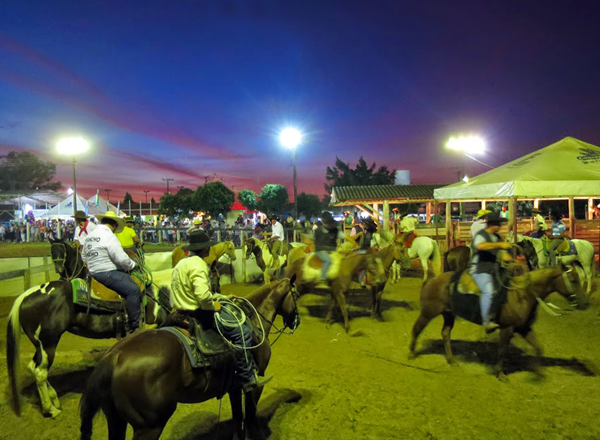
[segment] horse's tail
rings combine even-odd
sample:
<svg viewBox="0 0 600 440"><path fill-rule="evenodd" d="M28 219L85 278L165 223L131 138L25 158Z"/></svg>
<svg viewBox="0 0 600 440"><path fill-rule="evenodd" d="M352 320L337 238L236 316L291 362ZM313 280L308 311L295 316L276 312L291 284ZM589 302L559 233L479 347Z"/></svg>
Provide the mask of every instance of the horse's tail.
<svg viewBox="0 0 600 440"><path fill-rule="evenodd" d="M433 250L432 254L430 258L432 263L434 274L436 276L440 275L440 272L442 268L441 261L441 259L439 247L436 241L432 239Z"/></svg>
<svg viewBox="0 0 600 440"><path fill-rule="evenodd" d="M448 260L448 256L450 251L446 251L444 254L443 270L444 272L448 272L451 271Z"/></svg>
<svg viewBox="0 0 600 440"><path fill-rule="evenodd" d="M93 427L93 419L103 403L107 400L111 398L111 392L112 378L114 370L114 364L113 357L109 354L99 362L89 379L85 390L80 401L79 407L81 423L80 428L81 440L91 440Z"/></svg>

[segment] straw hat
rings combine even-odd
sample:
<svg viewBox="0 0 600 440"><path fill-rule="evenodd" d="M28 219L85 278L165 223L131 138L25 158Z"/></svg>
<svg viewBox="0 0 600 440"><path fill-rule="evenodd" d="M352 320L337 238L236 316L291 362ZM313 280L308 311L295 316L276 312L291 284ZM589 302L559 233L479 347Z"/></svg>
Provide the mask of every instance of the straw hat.
<svg viewBox="0 0 600 440"><path fill-rule="evenodd" d="M80 210L76 211L75 215L73 216L72 217L77 220L85 220L89 218L85 213L84 211L78 211Z"/></svg>
<svg viewBox="0 0 600 440"><path fill-rule="evenodd" d="M533 208L532 211L533 214L540 214L543 212L538 208Z"/></svg>
<svg viewBox="0 0 600 440"><path fill-rule="evenodd" d="M476 218L479 219L491 213L492 211L487 210L483 209L480 209L477 213L477 214Z"/></svg>
<svg viewBox="0 0 600 440"><path fill-rule="evenodd" d="M127 223L133 223L134 221L133 217L127 216L124 219L126 224Z"/></svg>
<svg viewBox="0 0 600 440"><path fill-rule="evenodd" d="M111 211L107 211L106 214L102 215L97 215L95 216L101 224L103 219L108 219L112 220L117 223L117 226L114 232L115 234L121 232L124 228L126 224L125 220L117 215L115 212Z"/></svg>

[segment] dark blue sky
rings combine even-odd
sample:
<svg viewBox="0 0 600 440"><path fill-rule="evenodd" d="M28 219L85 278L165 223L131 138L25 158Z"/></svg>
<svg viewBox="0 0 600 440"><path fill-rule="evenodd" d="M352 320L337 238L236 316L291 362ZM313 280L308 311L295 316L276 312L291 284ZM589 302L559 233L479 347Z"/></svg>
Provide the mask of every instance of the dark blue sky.
<svg viewBox="0 0 600 440"><path fill-rule="evenodd" d="M225 1L109 1L5 2L0 8L0 155L17 148L41 153L59 164L59 178L69 187L69 167L53 153L56 138L78 133L92 141L93 151L78 161L78 184L88 197L98 188L113 188L112 198L128 190L139 200L147 188L157 199L165 188L162 178L174 177L173 185L195 186L204 182L204 176L218 174L227 185L258 190L266 183L292 184L291 155L277 143L276 132L289 123L302 128L308 136L298 152L299 191L322 194L325 170L337 157L354 164L362 154L368 162L411 171L413 183L440 183L456 181L457 168L465 166L470 176L486 170L474 162L446 152L442 146L451 134L474 133L485 137L490 152L481 159L496 166L570 135L600 145L600 6L597 2L497 1L408 2L396 1Z"/></svg>

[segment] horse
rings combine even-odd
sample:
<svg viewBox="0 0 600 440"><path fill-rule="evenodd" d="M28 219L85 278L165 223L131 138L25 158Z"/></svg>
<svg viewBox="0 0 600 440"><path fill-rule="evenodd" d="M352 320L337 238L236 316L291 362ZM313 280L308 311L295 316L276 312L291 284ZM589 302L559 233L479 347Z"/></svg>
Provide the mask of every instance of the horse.
<svg viewBox="0 0 600 440"><path fill-rule="evenodd" d="M340 267L336 277L330 282L332 301L325 321L329 324L332 320L333 312L337 303L342 314L345 331L349 332L349 321L345 296L350 289L352 282L358 282L360 273L365 271L365 279L372 285L380 285L385 279L385 272L381 260L372 255L357 252L345 257L341 259ZM286 276L297 276L298 291L300 294L314 291L316 285L319 280L320 268L305 267L305 259L299 259L292 264L287 266L286 271ZM371 288L371 295L377 295L377 293ZM377 302L377 297L373 297L373 304ZM305 273L306 270L311 273Z"/></svg>
<svg viewBox="0 0 600 440"><path fill-rule="evenodd" d="M270 281L270 276L269 271L272 270L276 271L284 266L287 260L288 248L286 242L282 243L281 250L281 254L278 259L274 259L266 242L253 237L249 237L244 242L244 247L245 249L243 253L245 259L249 259L251 255L254 255L258 267L263 271L264 279L264 284L268 284Z"/></svg>
<svg viewBox="0 0 600 440"><path fill-rule="evenodd" d="M371 255L375 258L381 260L384 271L384 276L379 283L374 284L371 286L372 294L372 306L371 317L382 320L381 307L381 297L384 289L387 282L388 278L393 277L392 267L395 265L401 267L406 270L411 267L411 262L407 254L406 249L402 243L392 241L389 245Z"/></svg>
<svg viewBox="0 0 600 440"><path fill-rule="evenodd" d="M513 278L508 287L506 302L501 306L498 321L500 327L499 350L495 372L500 379L504 379L503 366L503 359L510 341L515 332L519 334L533 347L538 358L542 356L542 350L532 329L536 316L538 303L542 303L550 293L557 292L571 301L574 306L582 310L589 306L589 302L583 291L577 271L560 266L535 270ZM472 308L476 308L476 314L464 318L481 325L481 317L479 311L479 297L475 295L462 295L458 298L461 304L456 303L453 296L453 272L447 272L428 281L423 287L421 293L421 312L412 329L412 338L409 348L411 358L416 357L415 349L418 336L432 319L441 314L444 319L442 331L447 363L454 363L450 344L451 332L454 325L457 307L473 299ZM478 289L469 274L462 272L459 285L468 285L467 291L478 291Z"/></svg>
<svg viewBox="0 0 600 440"><path fill-rule="evenodd" d="M87 275L87 268L81 258L81 246L68 243L61 239L54 240L50 239L51 247L51 257L54 264L56 273L59 274L61 280L69 281L75 278L85 278Z"/></svg>
<svg viewBox="0 0 600 440"><path fill-rule="evenodd" d="M176 409L178 403L199 403L229 393L234 425L234 439L244 438L244 427L251 437L262 437L256 416L257 404L262 392L262 388L245 395L245 420L242 408L242 397L240 388L231 384L231 376L234 366L232 358L212 362L209 367L192 369L188 356L178 338L169 332L149 329L119 342L100 360L90 378L80 401L81 439L91 439L93 418L101 407L107 419L110 440L125 439L127 424L132 424L135 439L158 439L166 424ZM246 298L257 312L254 322L255 326L263 329L264 341L252 350L260 375L264 375L270 359L271 351L268 336L277 314L283 317L284 327L280 333L288 327L294 331L300 323L293 280L286 278L261 287Z"/></svg>
<svg viewBox="0 0 600 440"><path fill-rule="evenodd" d="M471 248L465 245L457 246L452 248L444 254L444 272L453 271L451 272L461 271L467 268L470 262L471 256Z"/></svg>
<svg viewBox="0 0 600 440"><path fill-rule="evenodd" d="M557 253L557 262L564 264L570 264L576 261L580 264L584 271L587 283L586 293L590 296L592 288L592 284L595 268L594 247L589 241L576 239L571 240L578 254L570 255L561 255ZM542 268L549 266L549 258L546 251L547 247L544 244L544 239L538 239L519 234L517 234L517 242L523 246L523 242L528 242L533 245L537 259L537 267ZM535 261L530 251L529 255L531 258L530 263L534 268ZM507 241L512 241L512 230L507 236Z"/></svg>
<svg viewBox="0 0 600 440"><path fill-rule="evenodd" d="M44 416L57 417L61 412L61 406L56 392L47 380L49 371L53 363L57 346L63 334L67 332L88 338L102 339L115 337L123 329L115 313L90 310L73 302L72 284L68 281L57 280L34 287L17 297L10 312L7 327L7 361L11 396L15 413L20 414L21 407L20 396L17 386L17 372L19 361L20 331L21 327L35 348L35 353L27 368L35 378ZM160 324L166 317L166 311L157 303L150 285L142 294L149 298L144 309L147 322Z"/></svg>
<svg viewBox="0 0 600 440"><path fill-rule="evenodd" d="M438 276L441 272L442 267L439 248L436 242L430 238L425 236L417 236L413 241L411 246L407 250L407 254L410 259L414 259L419 258L421 262L424 271L423 282L424 284L428 278L429 262L431 262L434 276ZM400 240L403 234L399 234L395 240Z"/></svg>
<svg viewBox="0 0 600 440"><path fill-rule="evenodd" d="M235 247L232 241L224 241L217 244L211 247L209 256L204 259L206 263L210 266L213 262L219 260L223 255L227 255L231 261L236 261ZM187 256L187 253L181 248L184 246L177 246L172 252L172 267L174 268L181 260Z"/></svg>

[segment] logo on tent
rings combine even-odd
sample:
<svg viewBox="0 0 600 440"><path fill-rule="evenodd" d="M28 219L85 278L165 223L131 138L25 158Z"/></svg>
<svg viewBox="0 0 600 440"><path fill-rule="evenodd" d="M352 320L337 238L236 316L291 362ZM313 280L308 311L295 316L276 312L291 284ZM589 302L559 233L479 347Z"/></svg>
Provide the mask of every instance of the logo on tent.
<svg viewBox="0 0 600 440"><path fill-rule="evenodd" d="M588 164L599 163L600 161L600 152L599 152L595 150L584 148L580 148L580 156L577 157L578 160L582 161L583 164Z"/></svg>
<svg viewBox="0 0 600 440"><path fill-rule="evenodd" d="M521 159L509 165L510 168L517 168L527 164L533 159L541 154L542 153L537 152Z"/></svg>

